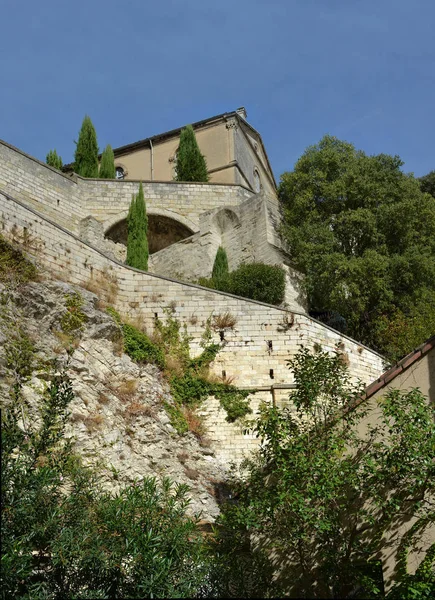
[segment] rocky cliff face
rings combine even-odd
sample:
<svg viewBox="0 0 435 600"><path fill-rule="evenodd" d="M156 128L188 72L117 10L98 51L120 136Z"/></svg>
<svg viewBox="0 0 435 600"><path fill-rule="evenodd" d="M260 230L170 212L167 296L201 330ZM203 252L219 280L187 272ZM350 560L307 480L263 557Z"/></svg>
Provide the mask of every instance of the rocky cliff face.
<svg viewBox="0 0 435 600"><path fill-rule="evenodd" d="M152 365L137 365L122 351L121 334L118 324L108 314L98 308L98 299L96 295L84 289L44 277L41 281L31 281L7 293L1 283L3 315L0 321L0 396L2 404L9 401L8 385L3 342L20 323L36 346L37 365L25 387L24 391L28 406L28 418L38 418L38 398L47 377L44 366L56 358L64 361L68 359L66 338L61 326L68 296L79 293L83 299L82 312L87 316L80 337L75 341L68 365L68 370L76 397L70 406L68 433L74 440L75 450L87 463L103 467L105 485L113 488L147 475L168 476L178 482L187 483L191 489L191 512L201 512L204 520L213 522L219 511L217 501L223 488L226 472L225 466L219 463L205 439L200 440L190 432L181 437L171 425L163 404L172 402L168 386L158 368Z"/></svg>

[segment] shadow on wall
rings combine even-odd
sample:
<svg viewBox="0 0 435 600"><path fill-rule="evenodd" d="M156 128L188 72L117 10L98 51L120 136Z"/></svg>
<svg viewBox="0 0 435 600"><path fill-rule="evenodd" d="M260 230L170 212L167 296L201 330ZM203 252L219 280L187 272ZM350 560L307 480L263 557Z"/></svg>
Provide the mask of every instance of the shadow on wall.
<svg viewBox="0 0 435 600"><path fill-rule="evenodd" d="M193 231L186 226L177 221L166 216L148 214L148 237L149 253L152 254L188 237L192 235ZM127 246L127 220L123 219L111 227L105 234L105 238L117 243Z"/></svg>

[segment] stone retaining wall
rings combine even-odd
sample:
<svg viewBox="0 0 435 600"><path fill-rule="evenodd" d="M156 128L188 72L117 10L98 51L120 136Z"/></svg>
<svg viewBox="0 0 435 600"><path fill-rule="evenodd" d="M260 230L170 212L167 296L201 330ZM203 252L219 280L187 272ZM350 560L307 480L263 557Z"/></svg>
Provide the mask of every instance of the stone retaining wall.
<svg viewBox="0 0 435 600"><path fill-rule="evenodd" d="M303 344L311 348L318 343L326 350L332 351L339 345L348 363L351 374L367 384L383 373L383 360L380 355L303 314L289 311L139 271L112 260L30 206L6 193L0 193L0 231L6 238L21 244L25 250L54 275L94 291L115 307L124 317L140 319L148 330L152 330L155 316L164 318L166 310L170 310L185 325L191 338L192 353L199 353L201 337L209 317L229 313L236 318L234 329L213 333L216 341L223 337L224 346L214 363L213 369L216 374L234 378L234 384L240 386L265 386L274 383L291 383L293 379L286 363ZM256 440L239 433L238 425L229 425L224 418L223 411L214 411L212 402L208 419L213 427L213 438L218 455L224 460L241 457L236 447L247 450L257 444ZM257 395L254 405L261 396Z"/></svg>

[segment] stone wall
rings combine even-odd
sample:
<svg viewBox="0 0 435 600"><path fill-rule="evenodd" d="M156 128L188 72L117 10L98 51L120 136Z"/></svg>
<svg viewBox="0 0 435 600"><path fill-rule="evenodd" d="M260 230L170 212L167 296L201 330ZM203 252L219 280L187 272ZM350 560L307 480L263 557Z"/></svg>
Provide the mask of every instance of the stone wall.
<svg viewBox="0 0 435 600"><path fill-rule="evenodd" d="M43 266L56 276L95 291L125 317L139 319L150 332L153 328L155 316L164 318L167 306L186 327L192 339L191 345L193 354L201 352L200 342L207 320L211 317L230 313L237 319L234 328L213 334L216 341L223 339L224 346L214 363L213 369L216 374L234 378L234 384L238 386L262 387L277 383L292 383L292 376L286 363L303 344L311 348L318 343L326 350L332 351L339 345L349 366L352 376L368 383L378 377L383 370L383 360L380 355L303 314L240 298L130 268L111 259L37 211L34 207L5 193L0 193L0 232L7 238L19 244ZM233 445L247 450L258 442L254 439L243 436L236 425L230 425L225 422L223 414L212 410L209 421L213 423L216 448L223 461L229 457L240 458ZM232 436L227 432L232 428Z"/></svg>
<svg viewBox="0 0 435 600"><path fill-rule="evenodd" d="M257 182L255 181L254 172L257 171L260 178L261 187L269 195L276 196L276 192L275 187L271 180L268 170L266 161L261 150L261 145L259 141L254 140L252 131L248 127L242 123L238 123L234 130L234 136L235 154L240 169L244 176L252 187L253 190L258 191L256 188ZM244 183L243 177L240 177L240 183ZM254 149L257 144L257 150Z"/></svg>
<svg viewBox="0 0 435 600"><path fill-rule="evenodd" d="M55 221L69 230L78 233L80 219L92 216L104 224L104 231L117 222L126 218L133 193L138 193L139 181L128 181L84 179L76 175L67 176L0 140L0 188L45 214ZM194 232L198 229L199 215L206 211L229 205L237 205L252 196L252 191L242 186L238 185L167 182L143 182L144 193L148 212L152 214L160 214L180 221Z"/></svg>
<svg viewBox="0 0 435 600"><path fill-rule="evenodd" d="M290 310L306 311L305 300L300 290L301 276L289 264L287 255L283 251L281 240L278 233L279 219L279 209L277 200L266 196L262 193L254 196L234 207L219 208L201 215L199 223L199 232L150 256L149 268L151 272L186 281L196 281L201 277L210 277L218 247L222 246L227 252L230 272L234 270L243 263L260 262L272 265L283 265L286 271L286 289L284 302Z"/></svg>

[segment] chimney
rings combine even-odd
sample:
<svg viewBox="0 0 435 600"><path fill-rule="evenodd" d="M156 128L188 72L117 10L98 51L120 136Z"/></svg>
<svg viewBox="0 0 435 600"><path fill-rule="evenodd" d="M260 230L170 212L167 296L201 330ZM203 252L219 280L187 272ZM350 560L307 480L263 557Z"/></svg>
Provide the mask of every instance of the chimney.
<svg viewBox="0 0 435 600"><path fill-rule="evenodd" d="M242 118L245 120L247 120L247 113L245 107L244 108L243 106L236 109L236 113Z"/></svg>

